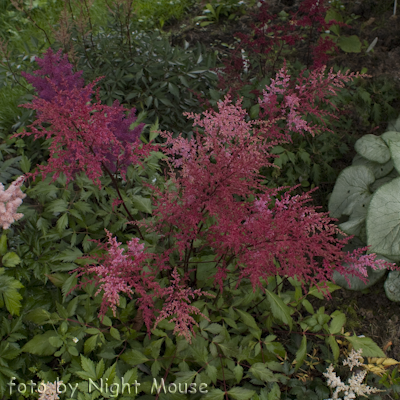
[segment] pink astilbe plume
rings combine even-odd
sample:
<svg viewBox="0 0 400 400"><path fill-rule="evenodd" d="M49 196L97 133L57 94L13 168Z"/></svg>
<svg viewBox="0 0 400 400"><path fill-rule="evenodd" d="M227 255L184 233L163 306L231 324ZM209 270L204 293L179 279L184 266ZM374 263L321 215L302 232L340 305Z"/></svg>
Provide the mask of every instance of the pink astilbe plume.
<svg viewBox="0 0 400 400"><path fill-rule="evenodd" d="M81 286L93 281L97 284L98 288L96 295L103 291L103 299L100 311L100 316L104 315L110 307L115 315L117 305L119 304L119 297L121 293L127 294L131 299L134 294L138 299L139 308L143 313L143 317L149 331L154 317L154 298L163 296L166 289L161 288L159 284L154 279L155 273L149 265L148 260L152 258L152 254L144 252L144 245L139 243L139 239L134 238L127 243L128 247L128 251L124 253L124 249L120 247L121 243L116 240L108 230L105 229L108 239L108 243L100 246L108 252L101 256L95 256L100 265L96 266L89 266L78 269L79 273L78 276L93 274L93 278L89 281L84 282L79 285ZM144 265L148 265L148 272L144 271Z"/></svg>
<svg viewBox="0 0 400 400"><path fill-rule="evenodd" d="M286 121L286 126L282 129L274 122L271 128L271 133L277 138L291 141L290 132L297 132L303 135L307 132L314 136L323 130L332 132L327 126L326 117L330 118L337 119L337 116L325 110L321 109L321 104L328 104L337 109L331 100L345 84L355 78L368 76L368 75L356 73L342 72L333 73L332 68L326 75L326 66L310 71L309 76L304 76L305 70L303 70L297 78L293 80L287 70L286 65L284 65L281 70L277 73L275 79L271 79L271 83L263 91L263 95L258 101L262 110L261 115L262 118L271 122L282 120ZM317 124L310 124L306 119L307 115L312 115L320 122ZM278 96L283 97L283 99L278 101Z"/></svg>
<svg viewBox="0 0 400 400"><path fill-rule="evenodd" d="M345 254L342 249L349 239L336 240L336 234L341 233L332 219L307 204L311 199L309 194L292 196L286 188L270 189L261 184L262 178L258 172L262 166L270 166L268 151L275 136L262 123L245 122L246 113L240 106L240 102L233 106L228 97L218 104L219 112L208 111L200 115L189 115L204 132L197 132L193 139L173 138L171 133L161 133L167 140L164 152L170 157L171 179L176 190L163 193L158 190L153 214L158 218L152 229L165 232L170 236L180 254L181 264L188 265L196 250L193 245L195 239L204 244L202 248L211 248L215 255L215 261L218 268L215 281L222 291L230 263L237 278L237 283L246 278L250 280L254 289L258 286L262 287L262 281L276 275L296 277L306 283L317 283L331 279L334 270L350 273L363 279L366 265L374 265L377 269L394 266L382 261L374 261L374 255L360 257L360 253ZM276 92L283 94L285 87L280 90L276 85Z"/></svg>
<svg viewBox="0 0 400 400"><path fill-rule="evenodd" d="M21 176L11 184L8 189L4 191L4 187L2 183L0 183L0 225L4 229L8 229L12 223L22 218L24 214L20 213L16 213L17 208L22 204L22 199L26 197L26 194L23 193L20 188L25 179L25 176Z"/></svg>
<svg viewBox="0 0 400 400"><path fill-rule="evenodd" d="M53 181L57 179L62 171L65 175L68 182L74 179L76 174L83 172L100 187L100 178L103 167L114 173L119 169L124 178L129 164L139 163L141 158L149 155L150 147L143 144L138 140L144 124L140 124L133 131L129 130L130 125L136 120L135 109L130 110L130 115L126 117L125 108L115 101L112 107L101 104L97 90L97 102L90 103L94 87L101 77L84 87L79 77L81 73L72 74L72 65L68 63L66 56L62 59L59 51L55 56L49 49L43 59L36 60L43 69L36 71L37 76L25 75L26 79L32 82L39 92L39 98L35 98L32 104L24 104L23 107L37 110L37 120L30 126L31 132L16 133L13 137L35 135L35 139L42 137L53 138L50 147L50 158L47 166L40 165L37 171L27 175L35 177L40 173L46 175L54 172ZM46 76L39 79L39 75ZM50 124L49 128L44 126Z"/></svg>
<svg viewBox="0 0 400 400"><path fill-rule="evenodd" d="M161 312L155 322L154 327L155 328L161 320L174 316L169 322L175 322L175 327L173 333L177 333L180 336L184 336L189 343L191 343L191 333L195 336L195 332L193 330L193 325L198 326L198 324L190 314L196 314L201 316L205 319L209 320L209 318L199 311L201 310L189 304L191 301L190 297L193 299L197 296L205 295L211 297L215 296L197 289L193 290L192 288L185 287L180 283L181 279L175 267L172 273L172 285L166 289L166 295L168 296Z"/></svg>
<svg viewBox="0 0 400 400"><path fill-rule="evenodd" d="M95 256L100 265L83 267L78 269L78 276L93 276L88 280L82 282L78 288L94 281L98 287L96 294L103 293L102 302L99 317L103 316L110 307L115 317L116 308L119 304L120 294L126 293L131 299L134 295L137 299L138 310L142 312L142 316L149 333L162 320L176 314L171 321L176 323L174 331L190 340L190 332L194 333L192 327L197 324L190 314L199 314L205 317L196 307L190 305L190 297L205 295L213 296L198 289L185 288L180 282L180 276L175 269L172 274L172 286L163 289L155 279L156 272L162 269L168 257L164 255L159 257L154 254L144 252L144 244L140 244L138 238L133 238L127 243L128 251L124 253L124 250L110 232L106 230L109 245L104 244L100 247L108 251L102 256ZM154 305L155 299L166 298L162 310L156 310ZM161 311L153 326L156 311ZM150 261L157 266L157 271L151 266Z"/></svg>

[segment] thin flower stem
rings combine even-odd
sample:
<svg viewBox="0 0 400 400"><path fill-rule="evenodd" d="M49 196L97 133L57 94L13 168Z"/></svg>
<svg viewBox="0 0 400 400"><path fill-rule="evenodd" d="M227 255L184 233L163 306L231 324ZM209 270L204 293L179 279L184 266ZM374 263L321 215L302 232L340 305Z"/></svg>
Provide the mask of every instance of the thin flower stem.
<svg viewBox="0 0 400 400"><path fill-rule="evenodd" d="M118 184L114 176L104 164L102 161L102 166L104 169L109 175L113 183L119 197L122 202L122 204L130 219L133 221L135 220L133 216L131 214L126 206L118 187ZM138 233L141 239L144 240L144 238L139 227L140 226L136 226Z"/></svg>

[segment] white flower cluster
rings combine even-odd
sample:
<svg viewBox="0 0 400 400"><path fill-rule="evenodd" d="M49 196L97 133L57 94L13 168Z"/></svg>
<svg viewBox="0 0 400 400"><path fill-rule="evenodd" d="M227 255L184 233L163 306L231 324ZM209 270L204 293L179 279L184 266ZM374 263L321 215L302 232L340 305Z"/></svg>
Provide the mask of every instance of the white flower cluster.
<svg viewBox="0 0 400 400"><path fill-rule="evenodd" d="M324 399L326 400L341 399L338 394L343 393L343 400L347 400L354 399L358 396L363 396L374 393L381 392L379 389L367 386L368 385L362 383L368 371L364 370L352 375L348 380L348 384L343 383L339 377L337 377L332 364L331 364L327 370L323 375L327 378L327 383L329 387L335 390L331 399ZM346 360L343 361L343 365L348 365L351 371L356 366L362 366L363 364L358 360L363 358L361 356L362 348L357 352L353 349Z"/></svg>
<svg viewBox="0 0 400 400"><path fill-rule="evenodd" d="M4 185L0 182L0 225L4 229L8 229L13 222L18 220L22 218L24 214L16 213L17 208L22 204L22 199L27 196L21 191L20 187L24 181L25 177L22 176L12 183L6 191L4 189Z"/></svg>
<svg viewBox="0 0 400 400"><path fill-rule="evenodd" d="M42 392L38 400L57 400L61 398L57 395L61 392L58 389L58 385L64 382L60 381L58 383L56 382L52 383L48 382L45 384L45 388L44 392Z"/></svg>

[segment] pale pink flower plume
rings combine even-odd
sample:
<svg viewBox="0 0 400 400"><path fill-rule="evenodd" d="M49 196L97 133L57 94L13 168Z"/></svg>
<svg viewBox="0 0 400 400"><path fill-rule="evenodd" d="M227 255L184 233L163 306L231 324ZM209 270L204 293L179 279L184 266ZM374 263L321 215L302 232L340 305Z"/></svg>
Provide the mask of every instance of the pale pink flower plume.
<svg viewBox="0 0 400 400"><path fill-rule="evenodd" d="M17 208L22 204L22 199L27 196L21 191L20 187L24 181L25 177L21 175L17 180L12 183L7 190L4 190L4 185L0 182L0 225L4 229L8 229L12 223L22 218L24 214L20 213L16 213Z"/></svg>
<svg viewBox="0 0 400 400"><path fill-rule="evenodd" d="M48 382L46 384L42 383L42 386L45 385L45 390L40 395L38 400L57 400L61 398L57 395L60 393L58 385L64 382L61 381L52 383Z"/></svg>

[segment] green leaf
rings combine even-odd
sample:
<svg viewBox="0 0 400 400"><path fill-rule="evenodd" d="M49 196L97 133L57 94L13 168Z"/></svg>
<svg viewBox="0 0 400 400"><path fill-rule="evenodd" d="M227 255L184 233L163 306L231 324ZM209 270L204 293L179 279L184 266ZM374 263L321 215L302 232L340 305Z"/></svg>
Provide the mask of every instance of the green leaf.
<svg viewBox="0 0 400 400"><path fill-rule="evenodd" d="M328 336L326 339L326 341L329 345L332 351L335 361L337 361L339 357L340 353L340 350L337 342L334 336Z"/></svg>
<svg viewBox="0 0 400 400"><path fill-rule="evenodd" d="M208 392L208 393L203 396L202 399L203 400L223 400L225 395L225 394L222 390L218 389L213 389L209 391Z"/></svg>
<svg viewBox="0 0 400 400"><path fill-rule="evenodd" d="M339 313L341 314L336 315L332 320L329 327L329 330L331 334L335 334L340 332L346 321L346 317L344 313Z"/></svg>
<svg viewBox="0 0 400 400"><path fill-rule="evenodd" d="M307 342L306 335L303 335L302 341L300 347L296 353L296 360L295 371L297 371L302 365L306 357L307 349Z"/></svg>
<svg viewBox="0 0 400 400"><path fill-rule="evenodd" d="M181 383L182 384L188 384L188 385L193 382L194 379L198 373L197 371L187 371L183 372L177 372L175 375L179 377L174 381L177 384Z"/></svg>
<svg viewBox="0 0 400 400"><path fill-rule="evenodd" d="M209 363L206 367L206 373L213 383L216 384L217 378L217 368L214 366L210 364Z"/></svg>
<svg viewBox="0 0 400 400"><path fill-rule="evenodd" d="M331 217L335 218L339 218L343 215L351 215L353 211L358 208L363 208L367 207L371 199L371 193L368 186L376 180L371 169L365 166L359 165L361 166L351 166L343 170L339 175L330 198L328 206Z"/></svg>
<svg viewBox="0 0 400 400"><path fill-rule="evenodd" d="M46 206L45 211L48 212L55 213L59 213L67 211L68 207L68 203L63 199L58 199L51 202Z"/></svg>
<svg viewBox="0 0 400 400"><path fill-rule="evenodd" d="M392 181L380 187L373 195L369 207L366 221L367 239L367 243L371 246L369 250L372 253L378 253L383 255L394 261L400 261L400 221L398 217L400 213L400 196L398 195L400 188L400 178L397 178Z"/></svg>
<svg viewBox="0 0 400 400"><path fill-rule="evenodd" d="M111 336L115 339L117 340L121 340L120 334L118 330L112 327L111 326L110 332Z"/></svg>
<svg viewBox="0 0 400 400"><path fill-rule="evenodd" d="M58 220L56 226L56 230L60 233L67 227L68 223L68 213L64 213Z"/></svg>
<svg viewBox="0 0 400 400"><path fill-rule="evenodd" d="M354 336L350 336L345 338L353 345L355 352L362 348L362 354L360 354L364 357L386 357L385 353L379 348L379 347L371 338Z"/></svg>
<svg viewBox="0 0 400 400"><path fill-rule="evenodd" d="M253 374L256 378L265 382L275 382L278 380L274 376L273 372L267 368L267 366L263 363L254 363L249 370L249 372Z"/></svg>
<svg viewBox="0 0 400 400"><path fill-rule="evenodd" d="M6 254L7 250L7 235L4 233L3 233L0 239L0 256L2 256Z"/></svg>
<svg viewBox="0 0 400 400"><path fill-rule="evenodd" d="M238 366L237 364L233 370L234 375L235 375L236 382L238 385L241 381L243 376L243 368L242 366L238 364Z"/></svg>
<svg viewBox="0 0 400 400"><path fill-rule="evenodd" d="M62 346L63 344L63 340L58 336L53 336L48 339L50 344L51 345L56 348L58 348Z"/></svg>
<svg viewBox="0 0 400 400"><path fill-rule="evenodd" d="M24 287L19 281L10 276L1 275L4 273L4 268L0 268L0 306L3 306L2 297L3 297L5 305L8 311L13 315L19 315L19 311L21 307L21 303L22 297L19 293L17 289L20 289Z"/></svg>
<svg viewBox="0 0 400 400"><path fill-rule="evenodd" d="M48 331L43 334L39 334L33 337L30 341L25 344L21 350L23 352L32 353L30 354L45 356L53 355L57 348L53 346L48 342L51 337L58 337L57 333L53 331Z"/></svg>
<svg viewBox="0 0 400 400"><path fill-rule="evenodd" d="M93 336L92 336L85 341L84 346L84 354L86 355L88 354L95 349L99 335L98 334Z"/></svg>
<svg viewBox="0 0 400 400"><path fill-rule="evenodd" d="M140 352L141 351L131 349L126 352L121 356L122 360L129 364L133 366L144 363L145 362L150 360Z"/></svg>
<svg viewBox="0 0 400 400"><path fill-rule="evenodd" d="M271 309L273 316L289 326L291 331L292 328L293 320L290 314L290 309L282 300L279 296L267 289L266 288L267 297L271 307Z"/></svg>
<svg viewBox="0 0 400 400"><path fill-rule="evenodd" d="M145 212L149 214L153 213L152 212L151 200L138 195L132 195L131 198L133 205L136 208L140 211Z"/></svg>
<svg viewBox="0 0 400 400"><path fill-rule="evenodd" d="M259 104L257 104L253 105L250 109L250 118L253 119L257 119L259 114L260 106Z"/></svg>
<svg viewBox="0 0 400 400"><path fill-rule="evenodd" d="M180 97L180 95L178 87L174 84L170 82L169 81L168 86L169 92L173 94L175 97L179 99Z"/></svg>
<svg viewBox="0 0 400 400"><path fill-rule="evenodd" d="M14 267L20 263L21 261L21 260L17 254L13 252L9 252L5 254L2 259L2 264L6 267Z"/></svg>
<svg viewBox="0 0 400 400"><path fill-rule="evenodd" d="M81 355L81 365L83 370L88 373L88 375L92 380L96 380L97 378L96 370L94 362L92 360Z"/></svg>
<svg viewBox="0 0 400 400"><path fill-rule="evenodd" d="M361 52L361 46L362 44L359 38L355 35L350 35L352 36L340 36L338 39L337 43L340 48L345 52L350 53L357 53Z"/></svg>
<svg viewBox="0 0 400 400"><path fill-rule="evenodd" d="M38 308L37 308L25 314L24 319L25 319L34 323L38 325L44 325L44 323L50 319L51 315L49 312L44 309Z"/></svg>
<svg viewBox="0 0 400 400"><path fill-rule="evenodd" d="M30 171L31 166L31 162L28 158L27 156L23 155L21 158L20 163L20 167L22 171L22 172L27 173L31 172Z"/></svg>
<svg viewBox="0 0 400 400"><path fill-rule="evenodd" d="M249 399L257 393L255 391L239 387L234 387L228 391L228 395L232 398L236 400L245 400Z"/></svg>
<svg viewBox="0 0 400 400"><path fill-rule="evenodd" d="M356 141L355 145L355 149L357 153L368 160L381 164L384 164L390 160L390 153L389 149L384 140L380 137L370 134L366 134Z"/></svg>
<svg viewBox="0 0 400 400"><path fill-rule="evenodd" d="M248 313L239 309L235 309L235 311L239 314L241 322L242 322L246 325L256 330L259 330L259 328L254 318Z"/></svg>

